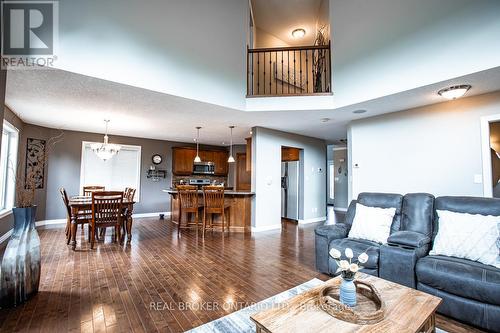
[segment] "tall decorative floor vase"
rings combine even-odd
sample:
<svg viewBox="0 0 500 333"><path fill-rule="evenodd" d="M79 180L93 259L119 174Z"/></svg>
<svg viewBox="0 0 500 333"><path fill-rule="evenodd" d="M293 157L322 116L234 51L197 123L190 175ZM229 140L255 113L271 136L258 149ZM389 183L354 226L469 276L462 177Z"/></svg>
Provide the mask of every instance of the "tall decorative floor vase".
<svg viewBox="0 0 500 333"><path fill-rule="evenodd" d="M22 208L13 208L14 222L14 229L5 251L1 266L0 285L0 307L13 307L21 304L38 292L40 277L41 262L40 247L40 240L35 227L36 206Z"/></svg>
<svg viewBox="0 0 500 333"><path fill-rule="evenodd" d="M352 279L342 278L342 280L340 288L340 302L350 307L352 307L356 306L356 287L354 283L354 279Z"/></svg>

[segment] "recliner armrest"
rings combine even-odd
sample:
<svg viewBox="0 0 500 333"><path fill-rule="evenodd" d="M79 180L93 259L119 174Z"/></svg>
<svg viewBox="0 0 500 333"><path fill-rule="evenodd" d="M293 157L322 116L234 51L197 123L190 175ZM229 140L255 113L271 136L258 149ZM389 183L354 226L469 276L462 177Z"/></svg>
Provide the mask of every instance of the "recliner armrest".
<svg viewBox="0 0 500 333"><path fill-rule="evenodd" d="M329 242L334 239L339 239L346 238L348 234L350 228L351 227L343 223L336 223L338 224L328 225L324 225L317 228L315 230L316 235L325 237L329 240L327 241Z"/></svg>
<svg viewBox="0 0 500 333"><path fill-rule="evenodd" d="M430 237L418 232L410 231L398 231L391 234L387 240L387 244L391 245L414 248L419 248L426 245L430 244Z"/></svg>

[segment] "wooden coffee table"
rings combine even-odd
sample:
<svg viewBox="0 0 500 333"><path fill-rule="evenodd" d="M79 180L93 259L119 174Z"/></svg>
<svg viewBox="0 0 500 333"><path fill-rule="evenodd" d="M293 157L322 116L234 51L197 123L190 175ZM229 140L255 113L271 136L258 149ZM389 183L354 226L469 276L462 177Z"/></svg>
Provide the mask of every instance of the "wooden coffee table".
<svg viewBox="0 0 500 333"><path fill-rule="evenodd" d="M386 304L386 316L381 322L371 325L357 325L337 319L319 308L317 301L319 291L326 285L337 285L341 283L341 277L333 278L322 285L307 291L269 309L250 316L251 320L255 322L257 333L266 332L372 332L388 333L392 332L396 333L407 332L435 332L435 311L441 302L440 298L398 284L365 274L359 273L357 279L369 282L375 286L380 293Z"/></svg>

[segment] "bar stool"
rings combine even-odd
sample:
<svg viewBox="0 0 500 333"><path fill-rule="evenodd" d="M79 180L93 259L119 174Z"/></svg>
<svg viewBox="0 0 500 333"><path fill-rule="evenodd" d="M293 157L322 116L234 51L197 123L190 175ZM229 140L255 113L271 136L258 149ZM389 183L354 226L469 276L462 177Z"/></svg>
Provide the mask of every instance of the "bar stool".
<svg viewBox="0 0 500 333"><path fill-rule="evenodd" d="M199 220L199 211L204 205L199 203L198 194L198 190L197 186L187 185L178 185L177 187L179 198L179 212L178 231L178 235L181 228L191 228L193 227L198 228ZM194 214L195 222L190 222L188 214ZM183 219L183 215L186 215L185 225L182 224Z"/></svg>
<svg viewBox="0 0 500 333"><path fill-rule="evenodd" d="M226 222L225 214L226 210L231 206L224 203L224 186L204 186L203 189L204 206L203 221L203 237L204 237L206 229L210 229L213 231L214 227L222 227L222 235L224 236L226 226L229 232L229 217L227 227ZM214 223L213 218L213 214L221 214L221 223ZM207 221L207 215L210 215L210 222Z"/></svg>

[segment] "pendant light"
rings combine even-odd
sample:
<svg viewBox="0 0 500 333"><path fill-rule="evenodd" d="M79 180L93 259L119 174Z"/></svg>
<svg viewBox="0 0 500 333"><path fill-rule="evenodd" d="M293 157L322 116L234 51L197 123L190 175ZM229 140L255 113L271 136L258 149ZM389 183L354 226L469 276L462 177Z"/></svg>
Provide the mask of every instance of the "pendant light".
<svg viewBox="0 0 500 333"><path fill-rule="evenodd" d="M234 130L235 126L229 126L230 130L230 154L228 159L228 163L234 163L235 161L234 157L233 156L233 128Z"/></svg>
<svg viewBox="0 0 500 333"><path fill-rule="evenodd" d="M194 160L194 163L199 163L201 162L201 158L199 156L199 135L200 129L203 127L198 126L196 127L197 131L197 135L196 144L197 145L196 150L196 156Z"/></svg>
<svg viewBox="0 0 500 333"><path fill-rule="evenodd" d="M116 144L111 144L109 143L109 139L107 134L108 130L108 124L111 120L104 120L106 124L105 130L105 134L103 143L94 143L90 145L91 148L94 153L100 158L104 161L105 161L111 158L119 152L121 148L121 146Z"/></svg>

